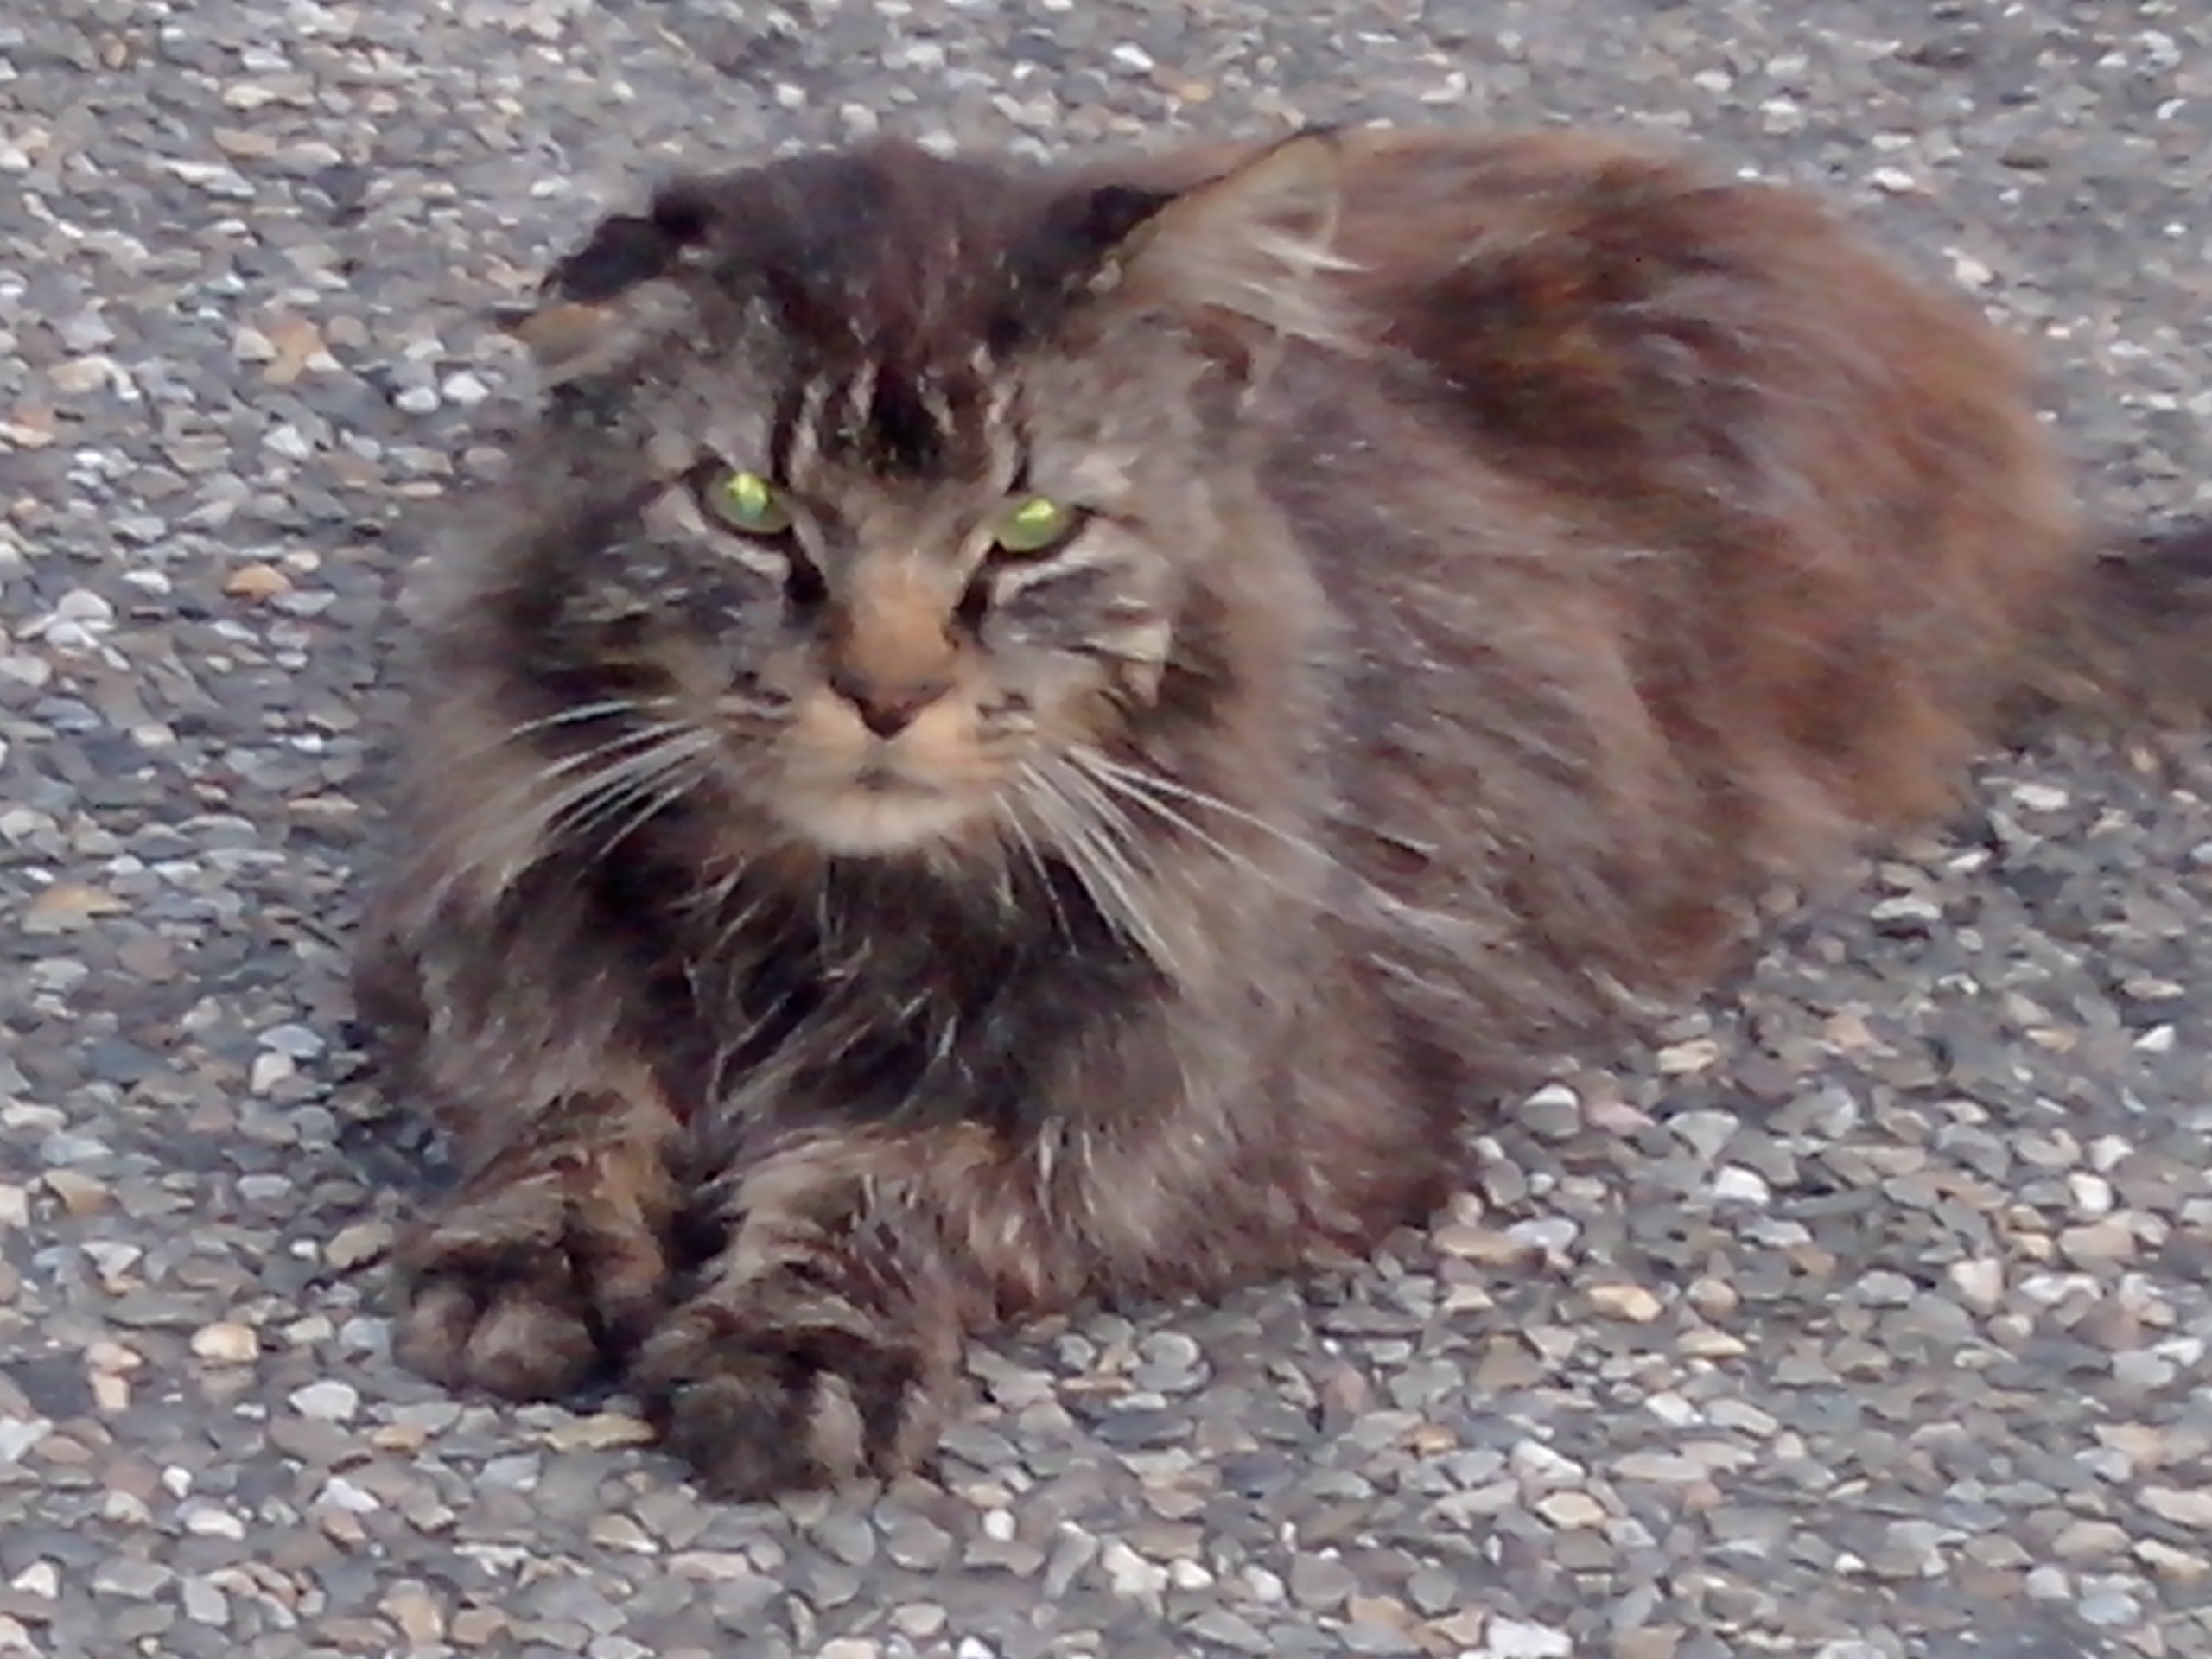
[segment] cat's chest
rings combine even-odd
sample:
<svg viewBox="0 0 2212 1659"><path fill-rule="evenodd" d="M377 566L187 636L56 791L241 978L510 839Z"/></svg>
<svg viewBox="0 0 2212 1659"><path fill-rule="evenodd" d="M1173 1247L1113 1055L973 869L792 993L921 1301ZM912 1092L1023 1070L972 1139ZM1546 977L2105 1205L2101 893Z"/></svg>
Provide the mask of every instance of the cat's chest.
<svg viewBox="0 0 2212 1659"><path fill-rule="evenodd" d="M1052 1078L1074 1046L1088 1041L1102 1022L1135 1018L1160 988L1143 957L1084 902L1037 882L995 896L949 895L872 870L793 893L740 886L709 913L686 916L657 1001L683 1029L693 1099L706 1111L900 1125L971 1119L1011 1135L1051 1109Z"/></svg>

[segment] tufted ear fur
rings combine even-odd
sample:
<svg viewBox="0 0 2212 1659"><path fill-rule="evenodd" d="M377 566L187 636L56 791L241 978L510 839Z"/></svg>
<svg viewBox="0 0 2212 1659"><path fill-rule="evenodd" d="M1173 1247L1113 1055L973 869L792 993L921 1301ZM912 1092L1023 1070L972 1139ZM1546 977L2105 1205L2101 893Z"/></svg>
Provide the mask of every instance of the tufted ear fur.
<svg viewBox="0 0 2212 1659"><path fill-rule="evenodd" d="M1223 175L1184 191L1140 219L1107 262L1105 280L1117 295L1135 304L1223 312L1257 323L1274 334L1326 340L1335 333L1324 276L1350 265L1332 247L1340 207L1340 145L1332 132L1314 128L1270 146Z"/></svg>

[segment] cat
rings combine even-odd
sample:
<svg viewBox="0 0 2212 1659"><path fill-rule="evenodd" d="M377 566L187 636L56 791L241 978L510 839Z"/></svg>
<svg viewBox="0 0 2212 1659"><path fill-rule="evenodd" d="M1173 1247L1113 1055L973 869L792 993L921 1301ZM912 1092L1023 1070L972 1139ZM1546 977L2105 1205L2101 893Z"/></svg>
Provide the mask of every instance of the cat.
<svg viewBox="0 0 2212 1659"><path fill-rule="evenodd" d="M1539 1079L1549 1058L1630 1040L1644 1009L1694 995L1742 957L1763 892L1847 871L1852 855L1948 810L1974 757L2048 711L2193 720L2211 699L2212 531L2193 524L2130 550L2083 525L2019 351L1965 301L1910 279L1808 196L1600 134L1318 130L1058 169L881 142L671 181L561 259L512 328L537 358L544 388L511 472L435 556L417 607L391 866L366 916L356 983L384 1087L444 1127L461 1184L396 1249L398 1354L429 1377L509 1397L556 1397L617 1378L706 1491L746 1499L915 1469L946 1420L968 1336L1090 1297L1202 1293L1364 1251L1449 1198L1468 1119Z"/></svg>

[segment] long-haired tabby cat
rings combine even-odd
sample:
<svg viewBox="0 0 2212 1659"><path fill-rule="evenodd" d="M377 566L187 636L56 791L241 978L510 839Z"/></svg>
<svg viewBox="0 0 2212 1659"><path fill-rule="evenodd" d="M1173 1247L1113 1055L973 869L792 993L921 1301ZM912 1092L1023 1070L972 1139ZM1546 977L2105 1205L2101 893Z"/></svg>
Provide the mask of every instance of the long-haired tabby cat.
<svg viewBox="0 0 2212 1659"><path fill-rule="evenodd" d="M2081 531L2016 352L1967 305L1908 281L1804 198L1595 137L1352 132L1055 172L885 144L675 182L562 262L524 323L550 390L486 518L442 555L425 608L396 868L372 914L359 985L391 1090L435 1112L463 1166L460 1192L402 1243L403 1357L451 1383L537 1397L618 1375L706 1484L741 1496L911 1467L932 1443L967 1332L1090 1295L1205 1289L1373 1243L1449 1192L1462 1117L1524 1084L1545 1056L1619 1037L1624 1011L1709 980L1769 884L1839 870L1852 849L1943 811L1969 758L2031 703L2204 702L2212 537L2191 531L2125 558Z"/></svg>

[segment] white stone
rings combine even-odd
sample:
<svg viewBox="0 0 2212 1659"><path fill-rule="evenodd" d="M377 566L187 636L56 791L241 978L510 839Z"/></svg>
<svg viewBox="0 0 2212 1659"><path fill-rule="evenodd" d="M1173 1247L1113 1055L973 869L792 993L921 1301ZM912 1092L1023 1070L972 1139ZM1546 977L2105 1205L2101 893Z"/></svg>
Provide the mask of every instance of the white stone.
<svg viewBox="0 0 2212 1659"><path fill-rule="evenodd" d="M249 1075L249 1088L255 1095L264 1096L297 1074L297 1065L290 1056L276 1051L264 1050L256 1055L251 1065Z"/></svg>
<svg viewBox="0 0 2212 1659"><path fill-rule="evenodd" d="M1607 1518L1607 1512L1602 1504L1586 1492L1569 1490L1551 1494L1538 1501L1534 1507L1543 1518L1555 1527L1567 1530L1588 1529L1602 1525Z"/></svg>
<svg viewBox="0 0 2212 1659"><path fill-rule="evenodd" d="M1567 1632L1535 1623L1503 1618L1493 1618L1484 1634L1484 1644L1478 1652L1491 1659L1568 1659L1574 1649Z"/></svg>
<svg viewBox="0 0 2212 1659"><path fill-rule="evenodd" d="M2071 1172L2065 1177L2076 1213L2088 1219L2097 1219L2109 1215L2115 1206L2116 1196L2112 1183L2101 1175L2084 1172Z"/></svg>
<svg viewBox="0 0 2212 1659"><path fill-rule="evenodd" d="M1579 1224L1568 1217L1545 1217L1516 1223L1505 1230L1505 1236L1521 1248L1541 1252L1548 1255L1564 1255L1572 1246L1580 1231Z"/></svg>
<svg viewBox="0 0 2212 1659"><path fill-rule="evenodd" d="M1539 1441L1531 1439L1520 1440L1511 1450L1510 1461L1515 1471L1525 1479L1554 1484L1581 1481L1586 1476L1585 1466Z"/></svg>
<svg viewBox="0 0 2212 1659"><path fill-rule="evenodd" d="M321 1501L333 1509L356 1515L376 1513L383 1508L381 1502L375 1495L341 1476L334 1476L326 1482L321 1495Z"/></svg>
<svg viewBox="0 0 2212 1659"><path fill-rule="evenodd" d="M1158 1597L1168 1586L1169 1578L1166 1569L1140 1555L1127 1544L1117 1541L1106 1544L1099 1559L1116 1594L1130 1598Z"/></svg>
<svg viewBox="0 0 2212 1659"><path fill-rule="evenodd" d="M2004 1262L1992 1256L1963 1260L1951 1263L1945 1272L1958 1296L1970 1309L1985 1313L1994 1311L2000 1304L2005 1293Z"/></svg>
<svg viewBox="0 0 2212 1659"><path fill-rule="evenodd" d="M247 1532L243 1520L232 1512L210 1504L196 1504L183 1512L182 1519L186 1530L194 1535L219 1538L231 1541L243 1541Z"/></svg>
<svg viewBox="0 0 2212 1659"><path fill-rule="evenodd" d="M2138 1498L2142 1506L2162 1519L2177 1525L2212 1532L2212 1490L2151 1486L2144 1489Z"/></svg>
<svg viewBox="0 0 2212 1659"><path fill-rule="evenodd" d="M1740 1121L1732 1115L1718 1111L1693 1111L1678 1114L1665 1120L1666 1127L1683 1141L1702 1160L1713 1160L1741 1128Z"/></svg>
<svg viewBox="0 0 2212 1659"><path fill-rule="evenodd" d="M308 1384L292 1392L289 1398L293 1408L302 1415L317 1421L340 1422L351 1421L359 1407L359 1394L352 1385L338 1381L327 1379Z"/></svg>
<svg viewBox="0 0 2212 1659"><path fill-rule="evenodd" d="M1742 1166L1728 1165L1715 1172L1713 1191L1716 1202L1730 1202L1764 1206L1771 1202L1772 1193L1770 1184L1756 1172Z"/></svg>

